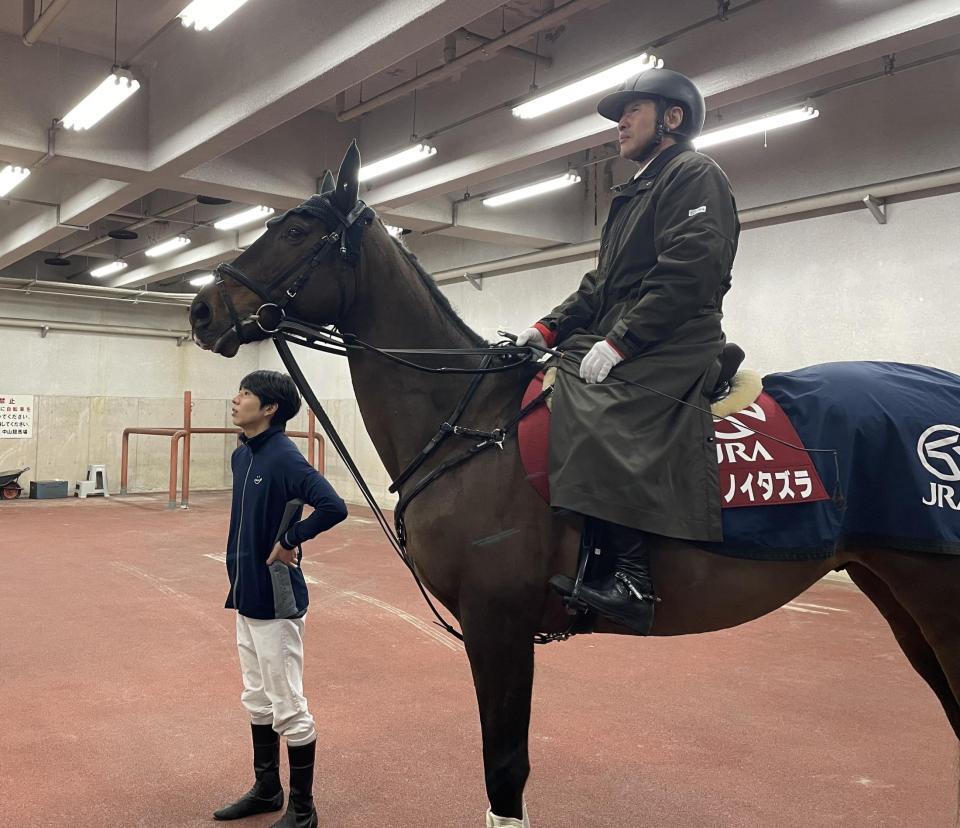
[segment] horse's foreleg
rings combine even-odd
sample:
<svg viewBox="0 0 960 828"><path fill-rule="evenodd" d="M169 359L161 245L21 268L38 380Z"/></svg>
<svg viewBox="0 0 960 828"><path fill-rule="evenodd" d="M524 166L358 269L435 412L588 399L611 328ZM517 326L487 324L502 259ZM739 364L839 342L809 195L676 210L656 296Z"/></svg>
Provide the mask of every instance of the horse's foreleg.
<svg viewBox="0 0 960 828"><path fill-rule="evenodd" d="M533 636L537 622L530 617L530 602L514 601L484 595L474 596L460 607L467 654L470 661L478 702L482 733L485 781L490 807L487 819L487 828L528 828L529 824L524 813L523 792L529 773L528 738L534 665Z"/></svg>
<svg viewBox="0 0 960 828"><path fill-rule="evenodd" d="M883 580L861 564L852 563L847 565L846 570L853 581L875 605L888 623L898 643L913 667L928 684L938 698L955 733L960 739L960 707L936 653L927 641L921 628Z"/></svg>

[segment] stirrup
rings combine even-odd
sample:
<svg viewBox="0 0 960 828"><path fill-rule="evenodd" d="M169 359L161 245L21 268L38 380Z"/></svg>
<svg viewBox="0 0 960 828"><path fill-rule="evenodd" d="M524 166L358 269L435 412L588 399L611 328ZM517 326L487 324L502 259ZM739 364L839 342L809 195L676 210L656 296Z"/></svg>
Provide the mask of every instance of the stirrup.
<svg viewBox="0 0 960 828"><path fill-rule="evenodd" d="M570 579L564 576L555 576L549 581L561 595L568 614L585 616L593 610L580 597L588 565L592 556L597 556L602 553L596 542L596 524L588 517L581 534L578 568L577 575L570 588Z"/></svg>
<svg viewBox="0 0 960 828"><path fill-rule="evenodd" d="M568 614L573 615L584 614L590 611L589 607L580 597L580 590L582 583L578 584L577 580L564 575L554 575L549 580L549 585L559 594Z"/></svg>

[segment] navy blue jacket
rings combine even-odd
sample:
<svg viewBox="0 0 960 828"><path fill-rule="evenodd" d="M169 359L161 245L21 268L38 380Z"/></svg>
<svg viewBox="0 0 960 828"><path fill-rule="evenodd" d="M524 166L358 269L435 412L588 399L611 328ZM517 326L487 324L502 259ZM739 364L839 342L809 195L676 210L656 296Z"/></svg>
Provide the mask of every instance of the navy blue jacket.
<svg viewBox="0 0 960 828"><path fill-rule="evenodd" d="M302 505L298 506L282 539L283 545L288 548L296 547L346 519L347 507L323 476L311 467L300 451L279 427L273 427L250 439L241 436L242 445L234 451L231 460L234 481L230 525L227 545L226 564L231 586L225 605L245 616L256 619L295 618L305 615L308 604L308 593L302 570L277 562L268 567L266 562L277 540L287 503L299 500L315 509L309 517L302 519Z"/></svg>

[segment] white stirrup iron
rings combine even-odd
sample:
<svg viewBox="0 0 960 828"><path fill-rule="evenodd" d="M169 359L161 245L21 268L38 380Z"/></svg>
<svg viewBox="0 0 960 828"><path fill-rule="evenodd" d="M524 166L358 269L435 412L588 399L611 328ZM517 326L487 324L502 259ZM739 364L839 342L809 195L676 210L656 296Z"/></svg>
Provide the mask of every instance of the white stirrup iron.
<svg viewBox="0 0 960 828"><path fill-rule="evenodd" d="M509 817L500 817L492 813L492 810L488 809L486 816L486 828L531 828L531 826L525 802L523 804L523 820Z"/></svg>

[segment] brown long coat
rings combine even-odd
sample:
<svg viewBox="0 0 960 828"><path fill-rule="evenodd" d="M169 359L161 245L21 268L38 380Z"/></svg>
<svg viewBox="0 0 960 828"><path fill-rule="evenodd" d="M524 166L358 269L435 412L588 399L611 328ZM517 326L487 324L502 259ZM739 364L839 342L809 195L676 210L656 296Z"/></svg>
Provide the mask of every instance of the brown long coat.
<svg viewBox="0 0 960 828"><path fill-rule="evenodd" d="M559 348L582 358L594 343L604 337L627 357L603 383L588 385L579 378L576 367L564 362L558 374L551 425L550 474L552 505L657 534L693 541L722 541L717 467L711 416L617 380L629 379L710 411L706 393L715 384L718 357L726 340L721 328L723 295L729 290L739 231L735 202L727 178L715 162L682 143L660 153L640 177L618 188L603 230L597 270L586 273L578 290L542 320Z"/></svg>

